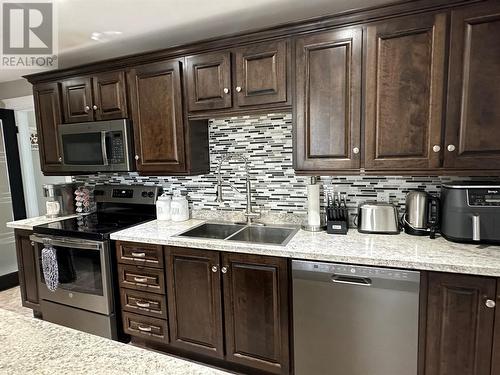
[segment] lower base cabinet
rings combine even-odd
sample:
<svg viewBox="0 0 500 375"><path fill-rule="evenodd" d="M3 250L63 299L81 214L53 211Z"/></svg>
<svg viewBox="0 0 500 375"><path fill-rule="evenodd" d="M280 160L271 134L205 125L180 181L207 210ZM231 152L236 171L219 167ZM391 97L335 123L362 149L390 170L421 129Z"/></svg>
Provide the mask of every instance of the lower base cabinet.
<svg viewBox="0 0 500 375"><path fill-rule="evenodd" d="M500 321L494 315L500 316L495 305L500 303L499 291L497 285L498 281L494 278L441 273L429 273L427 303L427 322L425 336L425 375L500 375L500 368L496 368L496 372L492 372L492 365L495 360L498 364L500 343ZM497 334L494 334L495 323Z"/></svg>
<svg viewBox="0 0 500 375"><path fill-rule="evenodd" d="M40 310L39 296L37 275L36 262L36 255L35 248L28 237L33 233L27 230L21 230L17 229L15 232L15 239L18 268L19 281L22 301L22 306L33 309L36 315Z"/></svg>

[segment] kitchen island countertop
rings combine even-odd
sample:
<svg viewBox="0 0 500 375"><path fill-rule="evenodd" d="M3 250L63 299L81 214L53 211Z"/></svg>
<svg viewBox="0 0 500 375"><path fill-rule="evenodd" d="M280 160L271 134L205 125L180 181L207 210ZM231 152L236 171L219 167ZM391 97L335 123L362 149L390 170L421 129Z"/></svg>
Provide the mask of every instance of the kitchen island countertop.
<svg viewBox="0 0 500 375"><path fill-rule="evenodd" d="M221 375L230 373L182 359L114 341L33 318L28 317L0 308L0 374L72 374L92 374L121 375L126 374L161 375Z"/></svg>
<svg viewBox="0 0 500 375"><path fill-rule="evenodd" d="M186 247L230 252L247 253L319 261L337 262L364 265L447 272L479 275L500 277L500 246L494 246L454 243L439 237L433 240L427 237L411 236L404 233L396 235L362 234L351 228L347 235L331 235L324 232L311 233L300 229L286 246L270 245L219 240L176 237L176 235L205 221L193 219L187 221L175 223L155 220L122 230L111 234L111 239L134 242Z"/></svg>

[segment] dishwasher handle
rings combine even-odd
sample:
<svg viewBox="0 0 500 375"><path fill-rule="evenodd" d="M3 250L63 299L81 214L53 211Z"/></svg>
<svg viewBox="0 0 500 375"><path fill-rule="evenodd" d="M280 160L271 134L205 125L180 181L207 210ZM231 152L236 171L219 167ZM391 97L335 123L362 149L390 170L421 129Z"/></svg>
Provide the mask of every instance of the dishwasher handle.
<svg viewBox="0 0 500 375"><path fill-rule="evenodd" d="M348 275L334 274L331 277L332 282L341 284L345 284L361 286L370 286L372 285L372 281L370 278L366 277L360 277Z"/></svg>

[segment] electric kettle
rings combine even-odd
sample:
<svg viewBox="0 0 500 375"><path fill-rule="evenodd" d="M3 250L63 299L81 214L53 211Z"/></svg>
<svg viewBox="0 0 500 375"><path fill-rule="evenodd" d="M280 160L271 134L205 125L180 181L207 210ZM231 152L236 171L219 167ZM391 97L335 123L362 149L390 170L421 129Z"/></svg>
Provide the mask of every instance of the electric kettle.
<svg viewBox="0 0 500 375"><path fill-rule="evenodd" d="M423 191L410 191L406 197L406 212L403 217L403 224L405 232L411 235L430 235L431 238L435 238L435 231L439 228L440 216L440 202L439 198L433 196Z"/></svg>

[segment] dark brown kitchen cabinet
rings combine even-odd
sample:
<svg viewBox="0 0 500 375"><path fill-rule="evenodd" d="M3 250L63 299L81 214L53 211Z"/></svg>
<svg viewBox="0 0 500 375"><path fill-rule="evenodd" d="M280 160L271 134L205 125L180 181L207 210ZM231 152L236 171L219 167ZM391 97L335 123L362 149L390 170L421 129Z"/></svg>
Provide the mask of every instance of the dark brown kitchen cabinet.
<svg viewBox="0 0 500 375"><path fill-rule="evenodd" d="M222 262L225 322L226 360L276 374L288 374L290 369L288 319L289 304L287 260L283 258L268 257L255 255L230 253L222 253Z"/></svg>
<svg viewBox="0 0 500 375"><path fill-rule="evenodd" d="M15 230L15 238L20 288L21 293L22 305L36 311L40 311L39 297L36 262L36 251L29 238L32 233L31 231L21 230Z"/></svg>
<svg viewBox="0 0 500 375"><path fill-rule="evenodd" d="M40 157L41 171L50 173L59 171L62 163L62 157L57 128L61 122L61 114L59 84L56 82L42 83L34 85L33 89L36 119Z"/></svg>
<svg viewBox="0 0 500 375"><path fill-rule="evenodd" d="M288 97L287 72L289 56L288 55L289 50L287 41L283 41L270 42L238 48L234 53L235 63L235 106L240 107L255 105L263 105L287 102Z"/></svg>
<svg viewBox="0 0 500 375"><path fill-rule="evenodd" d="M187 90L189 111L209 110L230 108L232 106L231 85L231 53L225 51L186 57L187 73Z"/></svg>
<svg viewBox="0 0 500 375"><path fill-rule="evenodd" d="M93 121L94 115L92 100L92 82L91 77L76 77L61 82L62 92L62 98L64 118L64 123L72 123L89 121Z"/></svg>
<svg viewBox="0 0 500 375"><path fill-rule="evenodd" d="M395 19L367 26L365 117L365 167L368 170L428 169L441 167L441 148L446 42L446 14L428 14Z"/></svg>
<svg viewBox="0 0 500 375"><path fill-rule="evenodd" d="M126 93L125 74L123 71L114 71L95 74L92 79L93 86L95 113L95 120L107 120L123 118L127 118L128 114L127 107Z"/></svg>
<svg viewBox="0 0 500 375"><path fill-rule="evenodd" d="M61 82L64 119L65 123L106 120L126 118L128 113L127 109L125 75L124 71L110 71L89 76L72 78Z"/></svg>
<svg viewBox="0 0 500 375"><path fill-rule="evenodd" d="M174 59L135 67L128 72L129 91L132 110L137 170L143 174L177 174L200 173L208 172L209 167L208 146L208 125L206 121L192 121L186 124L183 109L183 102L182 79L181 75L183 59Z"/></svg>
<svg viewBox="0 0 500 375"><path fill-rule="evenodd" d="M360 139L361 133L360 118L362 28L346 28L329 32L314 34L297 39L295 46L296 53L295 70L296 74L295 97L296 101L295 120L294 164L297 171L316 171L355 170L360 168Z"/></svg>
<svg viewBox="0 0 500 375"><path fill-rule="evenodd" d="M500 4L493 5L489 4L460 8L451 12L451 40L448 88L448 104L447 111L444 168L475 169L485 170L490 169L500 169L500 44L499 40L500 30Z"/></svg>
<svg viewBox="0 0 500 375"><path fill-rule="evenodd" d="M425 375L490 375L492 363L492 349L494 333L496 289L497 280L493 278L441 273L429 273L428 283L427 320L425 339L426 343L425 360Z"/></svg>
<svg viewBox="0 0 500 375"><path fill-rule="evenodd" d="M213 110L229 110L234 112L249 107L257 108L261 106L290 105L291 101L288 84L290 52L288 40L277 41L253 44L235 49L186 57L187 91L189 112L194 113L202 111L209 112Z"/></svg>
<svg viewBox="0 0 500 375"><path fill-rule="evenodd" d="M167 292L171 341L172 346L213 357L223 358L222 309L221 289L220 256L218 252L205 250L169 247L166 254L168 292Z"/></svg>
<svg viewBox="0 0 500 375"><path fill-rule="evenodd" d="M491 375L500 375L500 278L497 278L497 284L496 307L495 323L494 334L494 338L492 354L493 355L492 362L492 368Z"/></svg>

